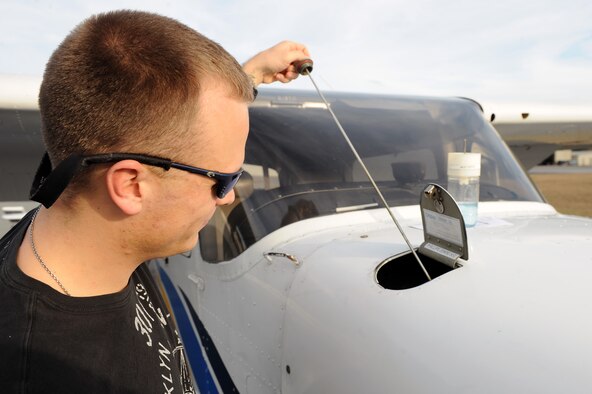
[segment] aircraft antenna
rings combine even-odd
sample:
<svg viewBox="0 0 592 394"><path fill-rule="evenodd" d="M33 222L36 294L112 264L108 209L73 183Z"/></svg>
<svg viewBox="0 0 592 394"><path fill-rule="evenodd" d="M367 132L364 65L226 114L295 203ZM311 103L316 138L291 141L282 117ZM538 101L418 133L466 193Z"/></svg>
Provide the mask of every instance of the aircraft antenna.
<svg viewBox="0 0 592 394"><path fill-rule="evenodd" d="M338 128L341 132L346 141L371 183L396 226L403 237L413 255L416 259L427 278L431 281L431 277L412 246L406 235L395 216L364 163L350 139L322 93L315 82L311 75L313 67L313 63L312 59L306 59L293 63L299 74L308 76L333 118Z"/></svg>

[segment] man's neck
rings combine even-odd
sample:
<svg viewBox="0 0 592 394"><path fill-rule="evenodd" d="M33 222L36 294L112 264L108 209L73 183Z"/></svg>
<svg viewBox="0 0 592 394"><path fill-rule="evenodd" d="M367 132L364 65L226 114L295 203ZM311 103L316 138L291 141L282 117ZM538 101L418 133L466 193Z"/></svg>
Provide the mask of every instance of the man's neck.
<svg viewBox="0 0 592 394"><path fill-rule="evenodd" d="M125 288L132 273L144 259L131 249L125 238L125 232L121 232L122 222L106 217L97 210L82 209L74 213L59 206L55 206L48 210L41 208L34 221L33 239L39 258L34 255L30 237L30 227L18 251L17 264L25 274L46 284L58 291L64 293L64 288L72 296L94 296L115 293ZM50 272L62 283L63 289L49 273ZM49 272L43 266L41 262L45 264Z"/></svg>

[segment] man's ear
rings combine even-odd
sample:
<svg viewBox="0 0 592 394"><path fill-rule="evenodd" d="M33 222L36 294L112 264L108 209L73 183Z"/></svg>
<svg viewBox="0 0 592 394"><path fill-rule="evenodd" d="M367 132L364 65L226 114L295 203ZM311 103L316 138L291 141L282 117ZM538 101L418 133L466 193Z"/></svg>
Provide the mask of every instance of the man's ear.
<svg viewBox="0 0 592 394"><path fill-rule="evenodd" d="M134 215L140 212L143 205L146 201L148 189L147 182L149 176L149 172L143 165L136 161L132 160L123 160L112 165L108 170L105 176L107 190L110 197L114 204L118 206L121 211L128 215Z"/></svg>

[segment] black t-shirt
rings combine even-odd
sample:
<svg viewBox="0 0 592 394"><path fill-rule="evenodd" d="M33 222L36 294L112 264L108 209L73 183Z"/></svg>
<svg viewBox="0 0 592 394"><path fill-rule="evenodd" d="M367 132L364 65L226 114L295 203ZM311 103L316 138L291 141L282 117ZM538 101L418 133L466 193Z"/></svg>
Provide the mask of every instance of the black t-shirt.
<svg viewBox="0 0 592 394"><path fill-rule="evenodd" d="M33 216L29 213L0 242L0 392L5 393L190 393L194 392L184 352L172 320L146 264L142 264L133 274L127 287L118 293L92 297L69 297L26 275L16 265L17 252Z"/></svg>

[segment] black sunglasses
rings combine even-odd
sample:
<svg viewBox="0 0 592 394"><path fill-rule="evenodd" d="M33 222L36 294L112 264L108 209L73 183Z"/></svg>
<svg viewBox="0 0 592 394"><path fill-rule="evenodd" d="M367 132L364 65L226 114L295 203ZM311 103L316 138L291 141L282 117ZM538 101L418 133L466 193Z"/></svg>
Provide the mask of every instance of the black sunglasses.
<svg viewBox="0 0 592 394"><path fill-rule="evenodd" d="M45 153L35 176L30 193L30 199L42 203L47 209L53 204L65 189L76 173L82 168L95 164L111 163L126 160L134 160L147 165L159 167L167 171L171 168L174 168L210 178L216 180L216 196L221 199L225 197L236 184L244 170L233 173L222 173L175 162L168 159L148 155L129 153L114 153L90 155L73 154L61 162L56 168L52 170L48 154Z"/></svg>

